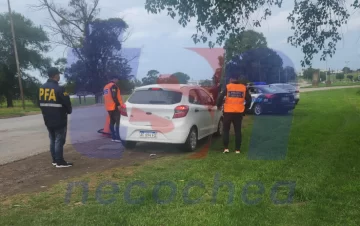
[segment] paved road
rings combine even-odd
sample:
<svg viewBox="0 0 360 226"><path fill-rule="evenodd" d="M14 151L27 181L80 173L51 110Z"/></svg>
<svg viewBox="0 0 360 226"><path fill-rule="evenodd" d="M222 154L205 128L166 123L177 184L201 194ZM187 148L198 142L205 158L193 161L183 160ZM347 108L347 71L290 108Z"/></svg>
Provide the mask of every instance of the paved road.
<svg viewBox="0 0 360 226"><path fill-rule="evenodd" d="M48 136L46 128L44 127L43 120L41 115L33 115L24 117L5 119L0 119L0 164L2 164L18 160L40 153L48 151ZM102 138L96 131L104 127L106 114L102 106L90 106L88 107L74 109L73 113L69 119L68 138L67 143L70 144L80 143ZM335 87L313 88L301 88L301 92L309 92L313 91L334 89L353 88L360 87L360 86L347 86L345 87Z"/></svg>
<svg viewBox="0 0 360 226"><path fill-rule="evenodd" d="M50 150L48 148L49 144L47 131L44 125L42 115L33 115L18 118L0 119L0 165L25 158L43 152ZM67 144L71 144L79 143L101 138L96 131L103 128L106 114L102 106L90 106L92 107L76 108L73 112L69 119L68 135Z"/></svg>

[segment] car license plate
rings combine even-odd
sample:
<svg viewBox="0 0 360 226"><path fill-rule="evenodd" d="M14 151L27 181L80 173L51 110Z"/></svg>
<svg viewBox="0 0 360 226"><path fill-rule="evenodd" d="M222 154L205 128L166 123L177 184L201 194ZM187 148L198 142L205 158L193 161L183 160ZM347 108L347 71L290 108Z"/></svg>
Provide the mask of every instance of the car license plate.
<svg viewBox="0 0 360 226"><path fill-rule="evenodd" d="M140 138L156 138L156 136L157 132L151 131L140 131Z"/></svg>
<svg viewBox="0 0 360 226"><path fill-rule="evenodd" d="M289 102L289 97L282 97L282 101L285 102Z"/></svg>

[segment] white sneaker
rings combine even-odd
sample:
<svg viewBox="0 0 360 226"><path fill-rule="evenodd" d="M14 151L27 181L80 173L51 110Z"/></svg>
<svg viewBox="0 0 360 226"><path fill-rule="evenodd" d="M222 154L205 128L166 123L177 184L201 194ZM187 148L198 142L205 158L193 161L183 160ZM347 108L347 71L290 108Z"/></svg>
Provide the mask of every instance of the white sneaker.
<svg viewBox="0 0 360 226"><path fill-rule="evenodd" d="M114 140L114 142L121 143L121 140Z"/></svg>
<svg viewBox="0 0 360 226"><path fill-rule="evenodd" d="M224 149L223 153L229 153L229 149Z"/></svg>

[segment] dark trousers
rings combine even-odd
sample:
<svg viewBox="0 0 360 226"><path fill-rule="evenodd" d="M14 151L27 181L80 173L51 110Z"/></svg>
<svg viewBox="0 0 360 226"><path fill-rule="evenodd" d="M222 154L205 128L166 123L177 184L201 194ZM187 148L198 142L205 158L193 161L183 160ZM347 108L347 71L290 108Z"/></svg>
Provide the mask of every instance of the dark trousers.
<svg viewBox="0 0 360 226"><path fill-rule="evenodd" d="M66 141L67 127L66 125L65 127L59 128L47 128L49 133L50 143L50 150L53 161L53 162L60 163L63 161L64 161L63 152L63 147Z"/></svg>
<svg viewBox="0 0 360 226"><path fill-rule="evenodd" d="M120 120L120 111L117 109L113 111L108 111L110 118L110 127L111 135L113 140L120 140L119 128Z"/></svg>
<svg viewBox="0 0 360 226"><path fill-rule="evenodd" d="M223 140L224 148L227 149L228 149L229 143L229 134L231 123L233 124L235 133L235 150L240 151L241 144L242 140L241 127L242 125L243 113L228 113L224 112L223 115L224 115L223 120Z"/></svg>

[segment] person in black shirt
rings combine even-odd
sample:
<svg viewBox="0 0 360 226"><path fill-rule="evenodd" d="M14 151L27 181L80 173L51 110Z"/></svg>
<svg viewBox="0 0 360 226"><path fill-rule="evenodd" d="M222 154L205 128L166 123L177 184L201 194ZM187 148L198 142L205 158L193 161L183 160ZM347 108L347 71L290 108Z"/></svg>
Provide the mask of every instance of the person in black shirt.
<svg viewBox="0 0 360 226"><path fill-rule="evenodd" d="M49 78L46 83L41 86L39 90L39 106L41 109L45 125L49 133L50 145L50 150L52 158L52 164L58 168L69 167L73 165L73 164L65 161L63 155L63 147L65 143L66 139L67 128L68 114L72 114L72 107L69 95L65 91L64 87L59 86L60 74L59 70L56 68L50 68L48 71Z"/></svg>

